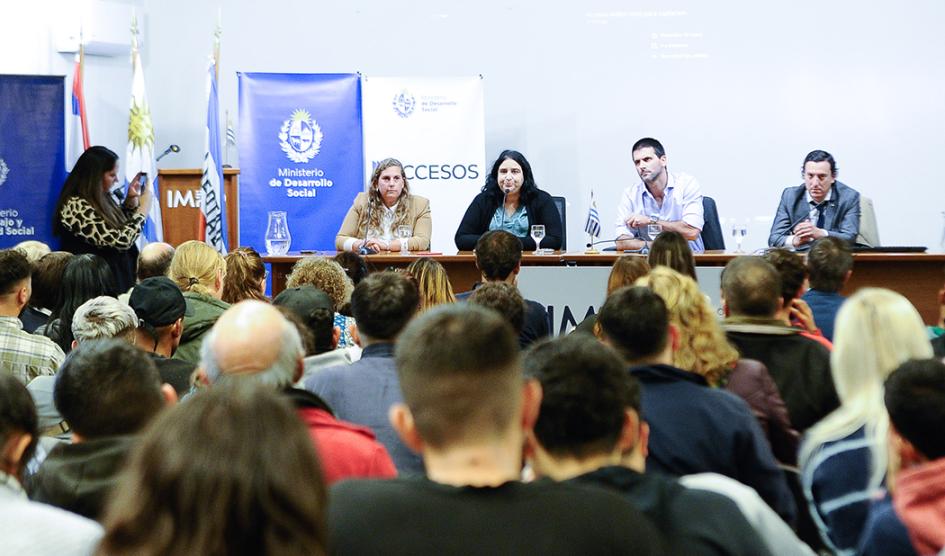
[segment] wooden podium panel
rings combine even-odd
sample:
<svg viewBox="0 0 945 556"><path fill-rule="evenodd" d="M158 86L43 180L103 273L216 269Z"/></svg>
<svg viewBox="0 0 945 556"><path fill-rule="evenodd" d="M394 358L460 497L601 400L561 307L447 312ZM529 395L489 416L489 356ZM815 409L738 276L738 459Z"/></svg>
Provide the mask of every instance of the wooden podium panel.
<svg viewBox="0 0 945 556"><path fill-rule="evenodd" d="M202 176L202 169L160 169L158 174L161 196L160 203L163 225L164 241L176 247L186 241L198 238L200 193ZM227 239L230 250L238 246L239 229L238 183L239 169L225 168L223 185L226 204Z"/></svg>

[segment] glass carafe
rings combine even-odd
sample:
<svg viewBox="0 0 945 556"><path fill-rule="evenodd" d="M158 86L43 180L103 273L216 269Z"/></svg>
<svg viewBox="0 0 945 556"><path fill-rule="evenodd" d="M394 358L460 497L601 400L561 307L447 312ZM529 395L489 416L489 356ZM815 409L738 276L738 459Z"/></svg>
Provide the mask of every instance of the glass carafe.
<svg viewBox="0 0 945 556"><path fill-rule="evenodd" d="M284 211L270 211L268 214L268 224L265 237L266 247L268 255L273 256L278 256L285 255L289 250L291 243L291 237L288 226L286 212Z"/></svg>

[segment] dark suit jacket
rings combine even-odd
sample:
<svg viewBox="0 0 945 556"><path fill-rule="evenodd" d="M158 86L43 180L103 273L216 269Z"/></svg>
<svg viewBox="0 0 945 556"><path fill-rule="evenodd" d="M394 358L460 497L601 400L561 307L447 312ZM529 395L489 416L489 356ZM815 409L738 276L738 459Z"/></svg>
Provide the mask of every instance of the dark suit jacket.
<svg viewBox="0 0 945 556"><path fill-rule="evenodd" d="M825 212L825 227L829 235L843 239L852 244L856 239L859 231L860 209L860 196L857 191L836 180L833 186L832 197L829 201ZM769 246L776 247L784 246L786 238L792 234L793 227L810 215L810 207L806 197L806 187L802 185L786 188L783 192L772 226L768 241ZM809 248L809 244L798 248L803 249Z"/></svg>

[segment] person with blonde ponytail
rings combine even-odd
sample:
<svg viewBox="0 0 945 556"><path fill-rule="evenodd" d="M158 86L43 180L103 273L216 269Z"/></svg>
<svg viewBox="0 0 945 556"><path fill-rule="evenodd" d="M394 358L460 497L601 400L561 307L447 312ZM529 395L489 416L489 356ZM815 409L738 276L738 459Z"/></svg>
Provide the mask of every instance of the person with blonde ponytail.
<svg viewBox="0 0 945 556"><path fill-rule="evenodd" d="M173 357L197 364L200 358L200 350L202 339L223 312L230 306L222 300L223 288L226 271L225 259L214 249L202 241L191 240L180 245L176 250L169 269L169 277L176 283L183 293L188 307L188 314L184 316L183 329L180 344Z"/></svg>
<svg viewBox="0 0 945 556"><path fill-rule="evenodd" d="M402 163L392 157L381 161L374 170L368 192L358 193L336 236L336 250L341 251L365 251L371 253L382 251L401 251L401 239L396 238L398 226L409 226L413 234L407 241L409 251L421 251L429 249L432 230L432 224L429 200L423 197L411 194Z"/></svg>
<svg viewBox="0 0 945 556"><path fill-rule="evenodd" d="M877 288L864 288L846 301L837 315L831 359L831 373L841 405L806 432L799 455L802 486L809 503L812 517L829 549L836 554L852 554L856 549L865 524L870 501L884 485L887 466L886 441L890 422L884 403L884 380L901 364L908 360L931 358L932 352L920 315L905 297L893 291Z"/></svg>

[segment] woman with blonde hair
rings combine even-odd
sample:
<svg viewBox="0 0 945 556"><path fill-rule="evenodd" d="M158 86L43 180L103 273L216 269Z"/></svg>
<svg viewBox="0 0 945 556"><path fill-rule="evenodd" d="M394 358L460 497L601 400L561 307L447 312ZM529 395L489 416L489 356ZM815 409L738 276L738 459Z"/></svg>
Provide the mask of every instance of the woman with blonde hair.
<svg viewBox="0 0 945 556"><path fill-rule="evenodd" d="M222 294L222 300L230 304L249 299L270 302L265 295L267 272L262 258L258 252L251 247L239 247L229 252L224 258L226 266L226 270Z"/></svg>
<svg viewBox="0 0 945 556"><path fill-rule="evenodd" d="M402 163L393 157L381 161L374 170L368 192L357 195L342 224L336 237L336 250L341 251L359 251L365 254L383 251L400 251L402 239L397 238L398 227L405 226L411 228L411 237L406 240L410 251L420 251L429 249L432 227L429 199L411 194Z"/></svg>
<svg viewBox="0 0 945 556"><path fill-rule="evenodd" d="M293 288L305 285L310 285L325 292L332 300L334 314L334 326L340 327L341 335L337 348L353 347L355 343L350 328L355 325L355 320L351 317L347 317L339 313L339 309L349 302L354 286L341 265L331 258L311 256L303 258L297 261L287 279L286 288Z"/></svg>
<svg viewBox="0 0 945 556"><path fill-rule="evenodd" d="M866 519L870 501L884 483L887 463L886 442L889 422L884 403L884 380L901 364L910 359L932 358L932 348L925 334L924 324L919 314L906 298L896 292L879 288L863 288L844 302L836 318L833 350L831 354L831 374L841 405L806 432L799 456L802 484L813 517L828 548L838 554L851 554L856 550Z"/></svg>
<svg viewBox="0 0 945 556"><path fill-rule="evenodd" d="M174 253L169 270L169 276L182 291L187 304L187 313L184 318L182 335L178 348L172 357L196 364L200 361L200 350L202 339L219 317L230 305L221 299L226 272L226 264L223 257L213 248L201 241L191 240L180 245Z"/></svg>
<svg viewBox="0 0 945 556"><path fill-rule="evenodd" d="M748 403L766 434L776 459L785 464L793 464L796 460L798 433L791 427L786 407L778 389L765 366L759 361L740 359L738 351L728 342L715 314L695 280L668 267L660 265L652 269L649 274L637 280L635 285L647 287L662 298L667 307L671 323L675 326L678 334L678 345L674 355L674 366L701 375L709 386L723 387L742 398Z"/></svg>
<svg viewBox="0 0 945 556"><path fill-rule="evenodd" d="M416 279L420 295L420 313L440 304L454 303L456 299L448 276L442 264L432 258L424 257L414 261L405 269Z"/></svg>
<svg viewBox="0 0 945 556"><path fill-rule="evenodd" d="M625 286L632 285L639 278L650 272L650 266L646 257L639 255L622 255L615 260L608 277L605 299L613 292ZM593 334L597 318L596 313L588 316L576 327L575 331Z"/></svg>

